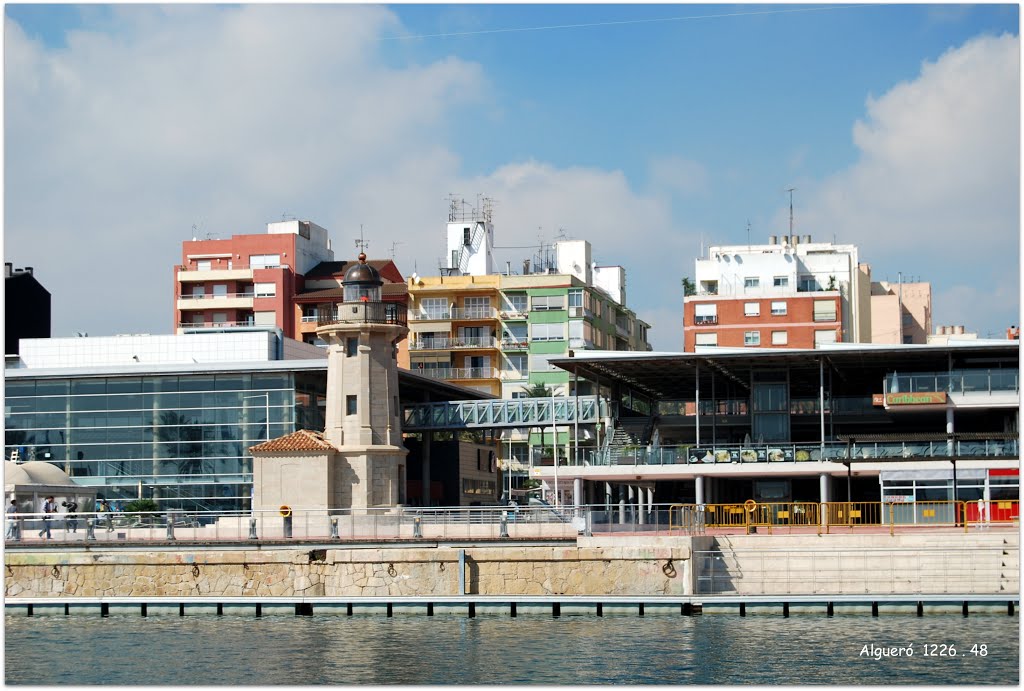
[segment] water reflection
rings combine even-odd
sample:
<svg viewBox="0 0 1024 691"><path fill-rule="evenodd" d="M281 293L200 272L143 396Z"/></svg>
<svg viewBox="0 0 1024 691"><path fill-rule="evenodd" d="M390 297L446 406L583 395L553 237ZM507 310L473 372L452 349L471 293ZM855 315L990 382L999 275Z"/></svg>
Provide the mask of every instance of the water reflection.
<svg viewBox="0 0 1024 691"><path fill-rule="evenodd" d="M739 617L719 615L688 617L585 616L543 617L380 616L252 617L34 617L6 616L6 683L16 684L220 685L224 684L295 685L329 684L420 685L449 684L875 684L1018 684L1019 634L1017 618L936 616L926 617ZM861 654L864 646L914 646L914 656L878 660ZM924 644L956 645L957 658L924 656ZM971 654L973 645L986 645L986 656Z"/></svg>

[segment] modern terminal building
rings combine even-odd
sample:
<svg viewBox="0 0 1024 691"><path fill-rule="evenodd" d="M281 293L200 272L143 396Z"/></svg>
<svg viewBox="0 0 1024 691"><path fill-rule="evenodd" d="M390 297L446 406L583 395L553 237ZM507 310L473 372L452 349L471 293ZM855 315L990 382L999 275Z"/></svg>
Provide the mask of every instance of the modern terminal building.
<svg viewBox="0 0 1024 691"><path fill-rule="evenodd" d="M552 362L580 379L590 380L611 403L606 419L589 430L596 446L561 449L559 468L543 456L532 464L530 475L544 482L560 503L627 504L642 510L645 504L698 503L874 501L883 502L1010 500L1019 498L1019 345L1017 341L952 341L944 345L839 345L811 350L710 349L699 353L654 353L576 352Z"/></svg>
<svg viewBox="0 0 1024 691"><path fill-rule="evenodd" d="M215 333L22 340L20 356L8 358L5 374L5 460L18 463L41 462L52 464L101 498L117 501L151 497L163 506L193 510L237 510L249 507L252 478L251 446L303 429L324 430L328 365L322 348L283 337L278 331L257 329ZM496 468L478 469L472 462L473 449L450 448L451 444L436 444L428 483L435 504L495 503L499 486ZM403 403L475 399L483 394L400 369L398 395ZM421 448L416 444L408 466L409 503L421 503L422 471L417 464ZM490 496L479 495L480 486L492 488Z"/></svg>

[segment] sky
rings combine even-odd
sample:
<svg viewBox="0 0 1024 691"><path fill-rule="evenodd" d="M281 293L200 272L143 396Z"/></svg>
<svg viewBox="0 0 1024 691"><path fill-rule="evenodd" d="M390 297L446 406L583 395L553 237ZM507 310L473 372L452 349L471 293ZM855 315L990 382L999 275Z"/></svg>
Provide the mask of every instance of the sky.
<svg viewBox="0 0 1024 691"><path fill-rule="evenodd" d="M362 225L371 259L393 257L402 274L435 275L444 255L448 196L493 198L497 265L519 267L535 246L561 237L590 240L596 263L626 267L628 306L649 324L654 350L682 350L682 278L694 276L694 262L708 245L758 243L788 231L791 187L796 234L857 245L875 280L931 281L934 325L960 324L981 336L1004 337L1006 326L1020 324L1020 61L1018 5L589 5L6 5L4 37L4 257L18 267L29 266L52 295L52 336L173 333L173 272L185 239L265 232L266 223L292 217L312 221L330 230L337 259L352 259Z"/></svg>

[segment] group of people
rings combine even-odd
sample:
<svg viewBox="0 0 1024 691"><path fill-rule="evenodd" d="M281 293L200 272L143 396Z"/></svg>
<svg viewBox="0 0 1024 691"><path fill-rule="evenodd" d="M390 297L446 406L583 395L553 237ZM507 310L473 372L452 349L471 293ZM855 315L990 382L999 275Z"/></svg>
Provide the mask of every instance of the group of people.
<svg viewBox="0 0 1024 691"><path fill-rule="evenodd" d="M42 527L39 532L39 537L48 540L52 538L51 525L55 515L59 513L58 507L53 496L47 496L44 500L41 507L42 519ZM4 539L15 539L19 538L18 505L16 499L11 499L6 511L7 525ZM72 498L61 502L61 506L64 507L64 518L66 530L73 533L77 533L78 523L78 503ZM105 510L109 511L109 507Z"/></svg>

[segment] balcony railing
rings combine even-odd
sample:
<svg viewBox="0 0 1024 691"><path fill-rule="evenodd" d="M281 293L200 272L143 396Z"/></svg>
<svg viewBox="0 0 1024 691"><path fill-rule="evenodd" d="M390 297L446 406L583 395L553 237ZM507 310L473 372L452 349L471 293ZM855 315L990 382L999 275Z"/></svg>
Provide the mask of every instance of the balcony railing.
<svg viewBox="0 0 1024 691"><path fill-rule="evenodd" d="M350 302L339 304L333 313L319 314L317 323L321 326L342 323L365 323L392 324L405 326L407 322L407 309L405 305L399 303L376 301Z"/></svg>
<svg viewBox="0 0 1024 691"><path fill-rule="evenodd" d="M519 337L509 338L507 337L502 339L501 343L501 347L506 350L524 350L529 348L529 340L525 337Z"/></svg>
<svg viewBox="0 0 1024 691"><path fill-rule="evenodd" d="M470 308L453 308L451 311L451 319L457 320L496 319L498 314L497 309L492 307L472 307Z"/></svg>
<svg viewBox="0 0 1024 691"><path fill-rule="evenodd" d="M471 368L434 368L414 369L415 372L423 376L443 380L491 379L498 379L498 369L491 367L475 367Z"/></svg>
<svg viewBox="0 0 1024 691"><path fill-rule="evenodd" d="M525 308L507 308L499 310L499 314L500 318L506 320L525 320L528 316L528 310Z"/></svg>
<svg viewBox="0 0 1024 691"><path fill-rule="evenodd" d="M495 349L498 347L498 340L492 337L456 337L454 338L436 338L417 340L410 343L410 350L441 350L464 349L478 349L482 348Z"/></svg>
<svg viewBox="0 0 1024 691"><path fill-rule="evenodd" d="M246 320L226 321L214 322L210 321L196 322L179 322L178 328L186 329L191 328L242 328L256 326L253 319Z"/></svg>
<svg viewBox="0 0 1024 691"><path fill-rule="evenodd" d="M410 314L410 319L414 321L449 320L452 318L451 310L447 309L439 310L433 309L435 310L423 311L415 311Z"/></svg>
<svg viewBox="0 0 1024 691"><path fill-rule="evenodd" d="M715 325L718 323L718 319L717 315L706 315L702 316L694 316L694 325Z"/></svg>
<svg viewBox="0 0 1024 691"><path fill-rule="evenodd" d="M179 299L184 300L200 300L242 298L250 298L257 297L253 291L246 292L199 294L182 294Z"/></svg>
<svg viewBox="0 0 1024 691"><path fill-rule="evenodd" d="M979 369L948 372L905 374L890 374L886 376L884 387L885 393L945 392L960 394L976 393L1019 392L1019 369Z"/></svg>

